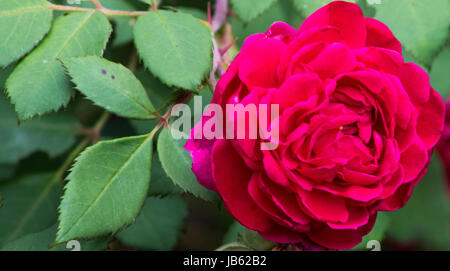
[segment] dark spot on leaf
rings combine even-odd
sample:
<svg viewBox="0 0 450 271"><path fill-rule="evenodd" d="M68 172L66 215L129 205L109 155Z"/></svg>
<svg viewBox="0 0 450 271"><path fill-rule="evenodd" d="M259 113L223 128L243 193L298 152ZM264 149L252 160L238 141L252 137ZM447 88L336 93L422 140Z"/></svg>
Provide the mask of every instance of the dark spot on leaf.
<svg viewBox="0 0 450 271"><path fill-rule="evenodd" d="M106 70L104 68L103 70L102 68L101 73L105 75L106 74Z"/></svg>
<svg viewBox="0 0 450 271"><path fill-rule="evenodd" d="M113 75L110 77L113 79L115 79L115 76Z"/></svg>

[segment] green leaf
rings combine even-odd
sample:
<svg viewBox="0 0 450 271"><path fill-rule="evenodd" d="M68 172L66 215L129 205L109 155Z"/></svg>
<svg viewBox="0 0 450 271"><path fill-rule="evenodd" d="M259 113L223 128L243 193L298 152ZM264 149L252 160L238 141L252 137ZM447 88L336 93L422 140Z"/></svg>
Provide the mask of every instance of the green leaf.
<svg viewBox="0 0 450 271"><path fill-rule="evenodd" d="M177 10L186 14L189 14L193 16L198 19L206 21L207 19L207 15L205 11L197 8L191 7L177 7Z"/></svg>
<svg viewBox="0 0 450 271"><path fill-rule="evenodd" d="M132 41L133 39L133 25L135 21L132 19L126 18L122 18L118 17L120 18L114 18L115 24L116 22L114 31L115 35L112 44L116 47L122 46Z"/></svg>
<svg viewBox="0 0 450 271"><path fill-rule="evenodd" d="M237 241L244 233L245 229L246 228L239 223L240 222L234 221L231 225L228 230L224 236L223 240L223 244L231 243L232 242Z"/></svg>
<svg viewBox="0 0 450 271"><path fill-rule="evenodd" d="M7 244L0 249L3 251L47 251L55 238L56 228L56 223L55 225L42 231L34 233L28 234L22 237Z"/></svg>
<svg viewBox="0 0 450 271"><path fill-rule="evenodd" d="M450 78L449 74L450 68L450 46L446 46L435 59L432 64L431 68L430 77L430 82L433 88L440 94L443 99L447 99L450 92Z"/></svg>
<svg viewBox="0 0 450 271"><path fill-rule="evenodd" d="M0 229L0 248L7 243L27 234L41 231L53 225L56 221L58 200L61 193L61 186L58 178L52 178L52 174L47 173L43 174L26 176L19 179L0 184L0 190L4 198L2 208L0 208L0 216L1 220Z"/></svg>
<svg viewBox="0 0 450 271"><path fill-rule="evenodd" d="M114 37L112 44L114 46L121 46L133 40L133 32L132 28L136 18L132 18L124 16L116 16L109 19L113 20L115 22ZM106 8L116 10L128 11L132 11L136 10L135 5L134 7L133 1L125 0L100 0L101 4Z"/></svg>
<svg viewBox="0 0 450 271"><path fill-rule="evenodd" d="M162 114L171 105L176 102L178 92L174 91L151 74L145 69L145 68L141 67L136 70L136 76L141 82L145 88L148 96L152 98L152 102L156 108L156 111ZM138 134L144 134L148 133L159 123L159 119L153 119L151 120L130 120L130 122L133 127Z"/></svg>
<svg viewBox="0 0 450 271"><path fill-rule="evenodd" d="M251 251L252 249L248 247L244 244L237 242L234 242L230 243L223 245L216 249L216 251Z"/></svg>
<svg viewBox="0 0 450 271"><path fill-rule="evenodd" d="M389 225L389 217L386 213L382 212L379 212L374 226L370 233L364 236L360 244L359 244L351 249L352 250L364 250L364 251L368 250L367 245L368 241L375 240L381 243L382 245L382 242L385 236L386 231Z"/></svg>
<svg viewBox="0 0 450 271"><path fill-rule="evenodd" d="M24 122L19 127L16 115L13 108L6 99L3 94L0 94L0 143L0 163L4 163L11 164L15 163L20 159L36 151L40 150L46 152L52 157L54 157L62 153L72 146L75 140L75 136L79 130L79 126L77 120L71 115L67 113L60 113L38 119L34 119Z"/></svg>
<svg viewBox="0 0 450 271"><path fill-rule="evenodd" d="M131 11L136 10L135 6L133 2L136 2L136 0L100 0L100 2L102 5L104 7L108 9L118 10Z"/></svg>
<svg viewBox="0 0 450 271"><path fill-rule="evenodd" d="M335 0L292 0L294 4L294 5L297 9L298 10L303 13L304 16L308 16L315 12L318 9L334 1ZM355 0L347 0L347 2L351 2L355 3L357 1Z"/></svg>
<svg viewBox="0 0 450 271"><path fill-rule="evenodd" d="M429 71L429 68L424 65L411 53L404 48L404 45L402 51L402 56L404 60L405 63L412 62L419 66L421 68L426 71Z"/></svg>
<svg viewBox="0 0 450 271"><path fill-rule="evenodd" d="M107 19L102 13L96 12L77 12L65 16L61 16L56 19L53 26L48 35L36 49L19 63L6 82L7 91L14 105L20 120L24 120L30 118L35 115L40 115L58 110L62 106L66 106L73 94L72 86L69 80L65 75L63 65L56 59L90 55L101 55L111 32L111 27Z"/></svg>
<svg viewBox="0 0 450 271"><path fill-rule="evenodd" d="M65 188L65 192L60 205L59 226L57 237L58 243L74 239L89 238L117 231L122 227L132 223L139 212L146 197L149 185L152 148L152 135L131 137L101 142L85 150L76 160L75 164L67 178L69 181Z"/></svg>
<svg viewBox="0 0 450 271"><path fill-rule="evenodd" d="M183 192L179 187L174 185L173 183L167 175L162 168L161 163L157 155L152 158L151 182L149 190L149 196L164 196L176 194L182 194Z"/></svg>
<svg viewBox="0 0 450 271"><path fill-rule="evenodd" d="M176 196L163 198L151 197L147 198L140 214L136 219L136 223L132 225L115 236L124 244L140 249L149 250L171 250L177 243L182 229L184 225L184 220L187 215L187 205L181 196Z"/></svg>
<svg viewBox="0 0 450 271"><path fill-rule="evenodd" d="M134 27L134 31L135 43L140 56L143 60L146 67L156 76L162 80L166 85L192 90L196 90L209 73L212 66L212 45L211 34L207 28L199 21L190 15L168 11L160 10L157 12L150 12L139 17Z"/></svg>
<svg viewBox="0 0 450 271"><path fill-rule="evenodd" d="M108 244L112 241L112 237L110 236L103 236L105 237L100 237L95 239L89 240L74 240L80 242L80 251L102 251L107 249L108 248ZM68 246L68 242L54 246L53 242L50 249L52 251L72 251L73 247ZM57 230L57 226L55 226L53 231L52 234L52 243L53 241L54 242Z"/></svg>
<svg viewBox="0 0 450 271"><path fill-rule="evenodd" d="M152 131L160 121L159 119L152 119L150 120L129 120L129 121L131 125L134 129L138 135L145 134L146 134Z"/></svg>
<svg viewBox="0 0 450 271"><path fill-rule="evenodd" d="M146 119L153 118L152 112L155 110L146 93L145 89L130 70L120 64L114 63L100 57L94 56L89 56L85 57L79 57L62 60L78 90L84 94L90 100L109 111L124 117L142 119Z"/></svg>
<svg viewBox="0 0 450 271"><path fill-rule="evenodd" d="M237 13L240 18L245 22L249 22L257 17L272 6L278 0L231 0L232 8L233 6L233 11Z"/></svg>
<svg viewBox="0 0 450 271"><path fill-rule="evenodd" d="M0 93L3 93L3 91L5 88L5 84L7 79L12 72L16 66L16 63L14 63L4 68L5 69L0 68Z"/></svg>
<svg viewBox="0 0 450 271"><path fill-rule="evenodd" d="M50 28L53 15L51 9L47 8L48 2L44 0L21 0L17 1L0 1L0 35L2 39L0 42L0 67L4 67L17 60L37 45Z"/></svg>
<svg viewBox="0 0 450 271"><path fill-rule="evenodd" d="M196 95L197 97L201 97L201 108L206 108L211 102L213 95L212 90L208 87L203 87ZM191 111L192 115L192 121L196 121L200 119L203 113L203 112L199 110L200 111L196 112L194 99L190 99L190 100L187 104L189 107Z"/></svg>
<svg viewBox="0 0 450 271"><path fill-rule="evenodd" d="M260 236L258 232L245 228L241 237L242 238L238 238L238 242L245 244L248 247L254 250L261 251L263 251L270 250L276 246L276 244L267 240Z"/></svg>
<svg viewBox="0 0 450 271"><path fill-rule="evenodd" d="M14 173L16 167L14 166L16 165L4 164L0 164L0 181L1 181L12 176Z"/></svg>
<svg viewBox="0 0 450 271"><path fill-rule="evenodd" d="M150 1L152 0L138 0L140 1L147 4L148 4L152 3Z"/></svg>
<svg viewBox="0 0 450 271"><path fill-rule="evenodd" d="M384 1L379 5L374 5L376 12L375 18L385 23L393 32L396 37L405 45L407 50L409 51L422 62L429 66L433 58L444 44L449 33L450 19L450 1L446 0L435 0L431 1L415 0L397 0L395 1Z"/></svg>
<svg viewBox="0 0 450 271"><path fill-rule="evenodd" d="M217 199L217 194L211 190L207 189L198 183L194 174L191 169L192 165L192 159L188 152L184 149L185 139L181 139L177 140L172 137L171 130L174 133L182 133L176 130L172 130L164 129L160 134L158 138L157 147L158 152L161 163L164 170L174 183L185 191L192 193L193 195L208 201L213 201Z"/></svg>
<svg viewBox="0 0 450 271"><path fill-rule="evenodd" d="M54 242L56 236L57 228L57 224L54 224L53 226L42 231L26 235L5 245L1 250L4 251L50 251L48 250L57 251L68 251L72 249L67 248L66 243L62 244L52 247L52 243ZM97 251L106 249L110 238L100 238L95 240L87 241L80 241L80 251Z"/></svg>
<svg viewBox="0 0 450 271"><path fill-rule="evenodd" d="M147 93L147 96L152 98L152 103L156 109L158 113L162 114L163 110L175 102L171 97L174 93L168 86L164 84L158 79L151 74L143 67L138 67L135 74L137 79L142 83ZM137 120L129 119L130 124L134 129L137 134L146 134L152 131L156 126L159 122L159 120L155 118L156 119L144 120Z"/></svg>
<svg viewBox="0 0 450 271"><path fill-rule="evenodd" d="M163 109L167 107L167 103L170 99L174 92L173 90L166 85L162 83L159 79L155 77L142 67L137 69L136 73L136 77L141 81L147 92L148 96L152 98L152 102L153 102L157 110L161 111Z"/></svg>
<svg viewBox="0 0 450 271"><path fill-rule="evenodd" d="M361 9L363 13L364 17L368 17L373 18L376 12L374 6L377 5L376 2L371 2L369 3L370 0L356 0L356 2Z"/></svg>
<svg viewBox="0 0 450 271"><path fill-rule="evenodd" d="M421 243L421 249L442 250L450 250L450 230L448 226L450 218L450 208L446 184L446 180L443 175L444 171L437 157L433 155L428 172L425 176L414 189L411 197L405 207L391 213L387 213L390 219L389 227L387 229L387 236L391 239L400 243L417 242Z"/></svg>

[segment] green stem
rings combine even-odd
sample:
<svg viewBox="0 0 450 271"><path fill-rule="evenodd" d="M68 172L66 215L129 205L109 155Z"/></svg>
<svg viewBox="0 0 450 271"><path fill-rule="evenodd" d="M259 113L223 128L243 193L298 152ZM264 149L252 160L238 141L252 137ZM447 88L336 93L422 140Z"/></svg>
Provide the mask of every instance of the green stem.
<svg viewBox="0 0 450 271"><path fill-rule="evenodd" d="M60 167L55 173L52 178L50 182L51 183L61 180L64 174L69 168L73 161L86 147L92 139L91 137L86 137L77 145L67 157L66 159ZM107 121L110 115L110 113L106 111L104 111L92 129L96 134L100 134L100 133Z"/></svg>
<svg viewBox="0 0 450 271"><path fill-rule="evenodd" d="M93 132L97 134L99 134L104 126L108 120L110 116L110 113L108 111L104 111L93 128Z"/></svg>
<svg viewBox="0 0 450 271"><path fill-rule="evenodd" d="M90 140L87 136L85 139L78 144L68 156L59 169L54 174L50 183L53 183L58 181L61 180L64 174L69 168L73 161L84 149L88 144Z"/></svg>

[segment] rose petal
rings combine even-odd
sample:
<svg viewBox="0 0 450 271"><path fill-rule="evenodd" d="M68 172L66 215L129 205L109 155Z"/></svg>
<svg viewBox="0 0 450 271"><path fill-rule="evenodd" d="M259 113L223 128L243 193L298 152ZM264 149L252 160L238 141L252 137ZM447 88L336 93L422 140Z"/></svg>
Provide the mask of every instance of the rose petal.
<svg viewBox="0 0 450 271"><path fill-rule="evenodd" d="M271 220L253 201L248 192L248 186L252 173L245 165L244 161L238 155L229 141L225 140L217 140L214 145L212 153L213 171L213 176L216 182L217 190L221 196L228 211L243 225L253 230L262 231L270 229L274 224Z"/></svg>
<svg viewBox="0 0 450 271"><path fill-rule="evenodd" d="M307 18L305 20L299 28L300 33L305 31L313 27L324 26L332 26L338 28L350 47L355 48L359 48L365 45L366 39L366 24L361 10L356 4L340 1L335 1L319 9Z"/></svg>
<svg viewBox="0 0 450 271"><path fill-rule="evenodd" d="M342 43L332 43L326 47L319 55L307 64L322 78L328 78L341 73L348 72L352 70L356 67L357 63L355 57L348 46Z"/></svg>
<svg viewBox="0 0 450 271"><path fill-rule="evenodd" d="M278 91L273 91L272 94L273 99L272 100L273 104L279 104L281 110L289 107L297 103L308 100L314 96L317 96L322 86L320 79L316 75L312 74L298 74L290 77L285 81Z"/></svg>
<svg viewBox="0 0 450 271"><path fill-rule="evenodd" d="M263 178L263 180L261 184L266 193L271 195L274 203L289 217L295 222L301 224L307 224L310 222L310 218L304 213L297 203L296 195L290 191L286 191L285 188L269 181Z"/></svg>
<svg viewBox="0 0 450 271"><path fill-rule="evenodd" d="M424 145L417 139L413 144L410 145L408 149L401 153L400 160L400 164L404 171L404 179L403 183L406 183L416 178L426 165L428 161L429 157L428 156L428 152Z"/></svg>
<svg viewBox="0 0 450 271"><path fill-rule="evenodd" d="M248 186L248 190L249 194L256 204L267 214L276 222L281 225L291 228L296 227L292 220L283 213L274 203L271 198L270 194L264 193L262 186L263 186L262 182L262 173L253 173Z"/></svg>
<svg viewBox="0 0 450 271"><path fill-rule="evenodd" d="M258 87L269 88L279 87L279 83L277 77L277 68L280 61L280 58L286 47L285 43L277 39L271 38L265 38L265 35L261 34L255 34L246 39L242 47L240 54L242 58L239 68L239 76L244 83L250 88Z"/></svg>
<svg viewBox="0 0 450 271"><path fill-rule="evenodd" d="M355 186L349 186L345 187L331 183L326 185L318 185L314 187L320 190L325 191L334 195L350 199L355 200L359 202L368 202L376 198L381 194L383 189L381 185L377 185L369 187Z"/></svg>
<svg viewBox="0 0 450 271"><path fill-rule="evenodd" d="M442 99L437 92L430 88L431 94L429 100L424 104L421 105L418 109L419 112L417 120L417 134L422 140L426 148L431 148L436 144L440 137L443 130L444 124L444 113L445 109Z"/></svg>
<svg viewBox="0 0 450 271"><path fill-rule="evenodd" d="M266 32L265 34L269 37L279 39L286 43L288 43L293 39L294 39L297 34L297 33L296 29L284 22L278 21L279 22L274 22Z"/></svg>
<svg viewBox="0 0 450 271"><path fill-rule="evenodd" d="M387 178L389 178L387 182L383 184L383 190L382 194L377 198L382 199L384 199L390 197L398 188L401 185L404 178L403 168L399 166L398 170L391 176Z"/></svg>
<svg viewBox="0 0 450 271"><path fill-rule="evenodd" d="M376 215L373 215L369 220L367 224L360 228L356 230L338 230L332 229L327 226L322 227L311 231L307 233L308 237L312 240L320 245L330 248L335 249L342 250L349 249L355 246L361 242L363 236L368 233L372 229L376 219Z"/></svg>
<svg viewBox="0 0 450 271"><path fill-rule="evenodd" d="M389 28L383 23L375 19L369 18L365 18L367 30L366 46L371 46L380 47L396 51L401 54L402 50L401 44L394 36Z"/></svg>
<svg viewBox="0 0 450 271"><path fill-rule="evenodd" d="M413 63L404 63L401 68L398 75L402 83L404 88L414 105L420 105L424 103L429 100L430 94L430 88L429 77L427 73L421 68L417 65Z"/></svg>
<svg viewBox="0 0 450 271"><path fill-rule="evenodd" d="M197 181L208 189L216 191L215 182L212 175L211 152L215 140L209 140L203 137L203 133L202 126L209 117L202 116L202 121L198 122L195 126L191 131L190 139L188 139L184 147L186 150L191 152L190 154L193 159L192 168L193 173L197 176ZM194 132L200 132L203 138L194 140L195 136Z"/></svg>
<svg viewBox="0 0 450 271"><path fill-rule="evenodd" d="M349 215L346 204L344 199L319 190L305 191L299 190L301 200L307 209L319 219L326 221L335 221L344 222L348 219Z"/></svg>
<svg viewBox="0 0 450 271"><path fill-rule="evenodd" d="M273 153L269 151L265 151L264 153L263 162L265 171L268 176L275 182L279 184L284 186L288 186L289 185L289 181L283 168L279 163L279 161L276 161L274 157L273 158Z"/></svg>
<svg viewBox="0 0 450 271"><path fill-rule="evenodd" d="M369 213L366 208L362 207L358 207L350 206L348 208L349 213L349 217L347 221L343 223L329 222L326 223L333 229L357 229L362 226L368 223L369 219Z"/></svg>

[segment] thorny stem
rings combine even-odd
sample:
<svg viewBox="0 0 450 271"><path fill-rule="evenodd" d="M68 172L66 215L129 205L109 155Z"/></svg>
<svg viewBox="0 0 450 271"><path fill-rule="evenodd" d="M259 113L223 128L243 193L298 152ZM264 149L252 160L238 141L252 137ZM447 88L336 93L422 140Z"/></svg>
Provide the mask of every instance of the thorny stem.
<svg viewBox="0 0 450 271"><path fill-rule="evenodd" d="M47 7L53 10L64 11L82 12L93 11L99 11L103 13L107 16L129 16L133 17L141 15L146 14L149 12L147 11L131 11L113 10L105 8L102 6L97 2L100 6L96 6L96 8L89 8L77 7L61 5L53 4L52 4Z"/></svg>

